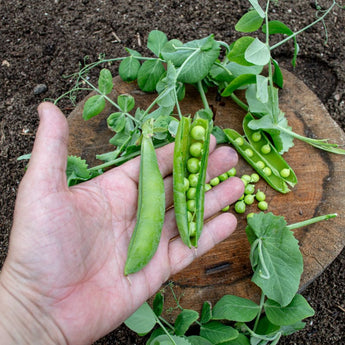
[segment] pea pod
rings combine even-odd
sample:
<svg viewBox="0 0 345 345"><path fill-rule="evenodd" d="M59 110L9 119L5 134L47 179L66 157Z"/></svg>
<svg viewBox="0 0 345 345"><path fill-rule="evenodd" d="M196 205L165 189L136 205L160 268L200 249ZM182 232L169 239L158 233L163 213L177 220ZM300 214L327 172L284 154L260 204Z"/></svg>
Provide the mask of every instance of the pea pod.
<svg viewBox="0 0 345 345"><path fill-rule="evenodd" d="M268 165L265 165L264 160L262 156L246 139L233 129L224 129L224 132L230 143L234 146L237 151L258 173L271 187L278 191L282 193L286 193L290 191L286 183L283 178L279 175L275 175L275 169L272 170L272 166Z"/></svg>
<svg viewBox="0 0 345 345"><path fill-rule="evenodd" d="M138 190L138 198L137 221L129 244L127 258L124 271L125 275L137 272L143 268L151 259L157 250L164 221L165 211L165 193L163 179L159 169L155 150L152 142L150 129L143 127L143 134L141 146L141 151L140 172Z"/></svg>
<svg viewBox="0 0 345 345"><path fill-rule="evenodd" d="M297 184L297 178L292 168L288 164L282 156L276 149L268 139L265 134L261 131L257 131L253 130L248 127L248 123L255 118L249 113L244 117L243 124L243 129L245 134L248 141L258 153L259 152L263 153L262 157L267 166L270 166L272 170L276 175L280 175L286 183L287 183L292 187Z"/></svg>
<svg viewBox="0 0 345 345"><path fill-rule="evenodd" d="M196 115L193 122L189 117L183 117L180 121L177 133L175 138L174 161L173 169L174 205L176 221L182 241L189 247L193 246L197 247L198 241L203 227L205 187L206 173L209 150L211 128L209 120ZM186 179L188 182L186 186Z"/></svg>

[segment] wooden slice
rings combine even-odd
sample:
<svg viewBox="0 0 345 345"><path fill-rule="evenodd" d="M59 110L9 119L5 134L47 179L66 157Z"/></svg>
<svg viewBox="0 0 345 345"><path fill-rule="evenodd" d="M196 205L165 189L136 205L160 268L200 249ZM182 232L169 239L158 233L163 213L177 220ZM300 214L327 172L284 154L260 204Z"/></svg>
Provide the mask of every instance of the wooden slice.
<svg viewBox="0 0 345 345"><path fill-rule="evenodd" d="M318 150L300 141L295 140L295 145L284 156L298 177L298 183L290 193L284 195L275 191L261 180L256 186L266 193L270 213L284 216L289 224L301 221L319 215L331 213L339 213L337 218L295 230L295 235L299 241L304 259L304 271L301 282L301 291L324 270L336 257L345 245L345 221L343 213L345 202L345 191L343 184L345 165L345 157ZM244 231L246 224L245 219L247 212L258 212L256 204L248 207L245 215L237 215L238 227L234 234L171 279L174 283L174 291L183 307L199 310L206 299L213 304L225 294L232 294L259 301L260 291L251 281L252 272L249 257L249 245ZM345 134L332 119L316 95L301 81L289 72L284 70L284 89L280 91L280 105L294 131L302 135L317 138L328 138L340 145L345 145ZM113 134L106 126L106 116L115 110L108 105L102 114L86 122L82 118L84 99L68 117L70 128L70 139L69 154L83 156L91 166L102 163L95 160L95 154L106 152L114 149L107 143ZM229 99L219 97L215 90L210 90L207 97L215 115L215 124L223 128L232 128L242 133L242 120L245 113ZM124 83L117 76L114 83L113 100L120 94L128 93L134 96L138 107L145 109L155 99L155 94L145 94L138 89L135 83ZM191 86L187 91L185 99L181 103L183 114L193 114L203 106L196 90ZM237 167L238 175L254 172L241 158ZM172 294L167 292L165 299L165 306L175 307L176 303Z"/></svg>

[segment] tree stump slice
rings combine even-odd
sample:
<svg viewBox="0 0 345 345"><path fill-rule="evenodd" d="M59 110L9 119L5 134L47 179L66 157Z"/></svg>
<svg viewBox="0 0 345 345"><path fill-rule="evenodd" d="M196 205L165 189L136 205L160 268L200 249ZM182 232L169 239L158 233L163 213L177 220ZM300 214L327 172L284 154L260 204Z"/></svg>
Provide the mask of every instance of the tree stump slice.
<svg viewBox="0 0 345 345"><path fill-rule="evenodd" d="M295 235L299 242L304 260L304 270L300 286L301 291L318 276L337 256L345 245L345 219L343 213L345 202L345 191L343 184L345 165L345 157L322 151L295 139L295 146L283 156L297 174L298 182L291 192L283 195L275 191L261 179L255 187L265 192L269 207L268 211L285 217L289 225L316 216L331 213L339 213L336 218L295 230ZM170 278L174 284L174 292L183 307L200 310L204 301L209 301L213 304L225 294L231 294L259 301L261 292L251 281L252 272L249 257L250 247L245 234L246 214L250 212L259 212L255 203L249 207L244 215L237 215L238 223L237 229L233 235L179 273ZM291 73L284 70L284 87L280 92L280 107L285 113L290 125L296 133L315 138L327 138L343 147L345 143L345 134L331 117L319 99L305 84ZM95 154L114 150L108 141L114 134L107 129L106 116L114 111L108 104L102 114L86 122L82 118L82 110L86 99L94 93L82 100L68 118L70 133L69 154L81 156L92 166L102 163L95 159ZM229 99L220 97L215 90L210 90L206 96L215 115L215 124L223 128L232 128L242 133L242 122L245 112ZM146 94L139 90L135 83L125 83L117 76L114 80L114 89L111 96L114 100L119 94L128 93L135 97L136 105L144 109L155 99L155 94ZM193 87L188 87L185 98L181 103L181 108L184 114L193 114L203 106L197 92ZM237 169L239 175L253 172L252 168L240 157ZM165 307L176 307L176 302L172 294L167 291L165 295ZM174 311L168 317L174 318Z"/></svg>

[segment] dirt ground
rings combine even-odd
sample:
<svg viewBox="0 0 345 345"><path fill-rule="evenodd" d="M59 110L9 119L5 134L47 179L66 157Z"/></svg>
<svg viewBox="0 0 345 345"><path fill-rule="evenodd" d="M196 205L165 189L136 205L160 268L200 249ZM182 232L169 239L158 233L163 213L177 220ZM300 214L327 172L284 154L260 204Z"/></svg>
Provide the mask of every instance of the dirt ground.
<svg viewBox="0 0 345 345"><path fill-rule="evenodd" d="M45 98L55 99L72 87L70 81L62 76L78 71L78 64L83 62L85 56L89 56L90 61L95 61L101 52L108 57L124 56L124 46L146 53L145 44L148 33L153 29L163 30L170 38L177 38L184 41L200 38L213 33L217 39L230 43L239 36L234 30L234 25L248 7L248 1L233 0L229 1L211 0L162 1L152 0L72 0L30 1L0 0L0 121L0 156L1 168L0 185L1 190L0 213L0 268L6 256L17 188L23 174L24 163L18 163L15 158L31 151L38 123L36 107ZM298 65L294 71L319 97L341 128L345 131L345 10L336 7L326 19L327 35L321 23L301 34L298 39L300 47ZM345 322L345 250L303 293L316 311L316 315L309 319L306 329L281 341L280 344L345 344L344 326ZM272 4L272 19L279 19L296 31L313 21L316 13L314 1L292 0ZM144 344L144 340L129 331L124 325L96 343L98 344ZM273 54L282 65L291 70L289 63L292 55L292 45L288 43ZM66 100L59 104L67 116L74 107ZM41 84L46 85L46 91L36 94L35 87ZM317 1L323 8L327 8L333 1Z"/></svg>

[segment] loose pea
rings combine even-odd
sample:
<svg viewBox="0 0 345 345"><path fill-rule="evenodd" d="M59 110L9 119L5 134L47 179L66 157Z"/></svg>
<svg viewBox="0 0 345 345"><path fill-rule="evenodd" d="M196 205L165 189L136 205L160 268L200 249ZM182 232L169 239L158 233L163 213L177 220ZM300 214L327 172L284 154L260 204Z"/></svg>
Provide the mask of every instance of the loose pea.
<svg viewBox="0 0 345 345"><path fill-rule="evenodd" d="M291 169L285 168L280 171L280 175L284 178L290 177L289 176L291 171L289 170Z"/></svg>
<svg viewBox="0 0 345 345"><path fill-rule="evenodd" d="M270 176L272 174L272 170L268 167L266 167L263 169L263 173L267 176Z"/></svg>
<svg viewBox="0 0 345 345"><path fill-rule="evenodd" d="M214 178L210 180L210 185L214 187L215 186L219 184L220 182L219 178L217 177Z"/></svg>
<svg viewBox="0 0 345 345"><path fill-rule="evenodd" d="M252 139L254 142L258 142L260 141L262 137L260 132L254 132L252 135Z"/></svg>
<svg viewBox="0 0 345 345"><path fill-rule="evenodd" d="M246 209L246 205L244 201L238 201L236 202L234 207L236 212L240 214L245 212Z"/></svg>
<svg viewBox="0 0 345 345"><path fill-rule="evenodd" d="M224 207L222 210L223 212L227 212L230 208L229 204L228 206Z"/></svg>
<svg viewBox="0 0 345 345"><path fill-rule="evenodd" d="M249 148L248 147L245 151L245 153L248 157L252 157L254 155L253 150L252 150Z"/></svg>
<svg viewBox="0 0 345 345"><path fill-rule="evenodd" d="M192 187L188 189L187 194L187 198L190 199L195 199L196 197L196 188L194 187Z"/></svg>
<svg viewBox="0 0 345 345"><path fill-rule="evenodd" d="M184 181L184 189L185 193L189 188L189 184L190 185L189 181L185 176Z"/></svg>
<svg viewBox="0 0 345 345"><path fill-rule="evenodd" d="M258 168L260 169L264 169L265 165L266 164L262 161L259 161L255 163Z"/></svg>
<svg viewBox="0 0 345 345"><path fill-rule="evenodd" d="M218 177L221 182L222 182L228 179L228 174L226 173L224 173L218 176Z"/></svg>
<svg viewBox="0 0 345 345"><path fill-rule="evenodd" d="M191 130L191 134L190 132L191 137L195 140L203 140L205 139L205 135L206 131L205 128L200 125L195 125Z"/></svg>
<svg viewBox="0 0 345 345"><path fill-rule="evenodd" d="M242 196L238 199L239 201L244 199L245 195L243 193Z"/></svg>
<svg viewBox="0 0 345 345"><path fill-rule="evenodd" d="M258 174L254 173L252 175L251 173L251 177L250 175L251 179L250 182L253 183L257 183L259 181L260 177Z"/></svg>
<svg viewBox="0 0 345 345"><path fill-rule="evenodd" d="M210 191L208 190L212 189L212 186L209 184L205 184L205 191Z"/></svg>
<svg viewBox="0 0 345 345"><path fill-rule="evenodd" d="M245 174L241 176L241 180L243 181L245 186L249 183L251 179L249 175Z"/></svg>
<svg viewBox="0 0 345 345"><path fill-rule="evenodd" d="M198 174L190 174L188 177L189 182L189 186L192 187L196 187L198 182Z"/></svg>
<svg viewBox="0 0 345 345"><path fill-rule="evenodd" d="M255 190L255 186L252 184L248 184L245 186L244 193L247 194L253 194Z"/></svg>
<svg viewBox="0 0 345 345"><path fill-rule="evenodd" d="M258 208L263 211L267 210L268 206L267 202L265 201L260 201L258 204Z"/></svg>
<svg viewBox="0 0 345 345"><path fill-rule="evenodd" d="M244 143L244 139L241 137L237 137L235 140L235 142L238 144L236 145L242 146Z"/></svg>
<svg viewBox="0 0 345 345"><path fill-rule="evenodd" d="M196 157L200 157L202 153L202 149L203 145L201 142L195 142L190 146L189 151L191 155L191 156Z"/></svg>
<svg viewBox="0 0 345 345"><path fill-rule="evenodd" d="M195 236L196 232L196 223L194 222L190 222L188 226L189 230L189 236L191 237Z"/></svg>
<svg viewBox="0 0 345 345"><path fill-rule="evenodd" d="M231 169L227 171L228 176L231 177L236 176L236 172L237 174L236 168L231 168Z"/></svg>
<svg viewBox="0 0 345 345"><path fill-rule="evenodd" d="M194 174L198 172L200 167L200 161L196 158L189 158L187 162L187 168L190 173L194 173Z"/></svg>
<svg viewBox="0 0 345 345"><path fill-rule="evenodd" d="M259 190L258 190L256 194L255 195L255 196L257 200L258 201L260 202L265 200L266 198L266 197L265 193Z"/></svg>
<svg viewBox="0 0 345 345"><path fill-rule="evenodd" d="M194 199L191 199L187 201L187 210L191 212L195 212L196 208L196 203Z"/></svg>
<svg viewBox="0 0 345 345"><path fill-rule="evenodd" d="M249 205L253 204L254 200L254 196L253 194L249 194L245 196L244 199L245 204Z"/></svg>
<svg viewBox="0 0 345 345"><path fill-rule="evenodd" d="M248 212L247 219L248 219L254 216L255 213L253 212L249 213Z"/></svg>
<svg viewBox="0 0 345 345"><path fill-rule="evenodd" d="M268 144L266 144L261 147L261 151L263 154L267 154L270 153L271 149L270 145Z"/></svg>

